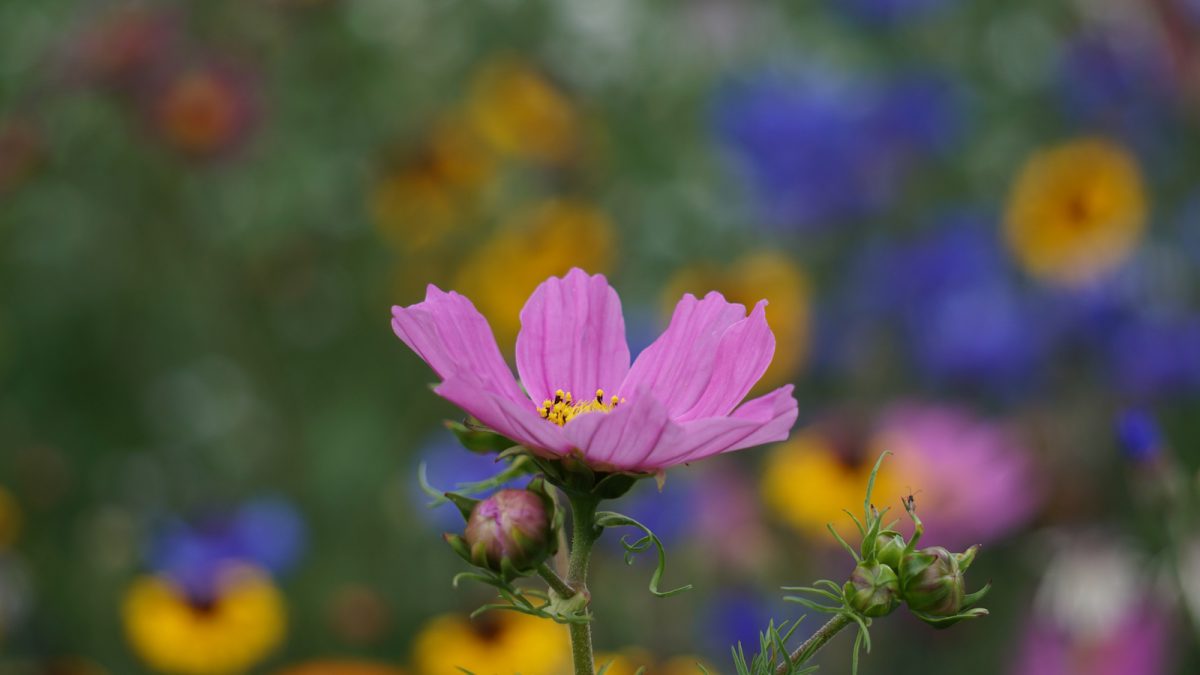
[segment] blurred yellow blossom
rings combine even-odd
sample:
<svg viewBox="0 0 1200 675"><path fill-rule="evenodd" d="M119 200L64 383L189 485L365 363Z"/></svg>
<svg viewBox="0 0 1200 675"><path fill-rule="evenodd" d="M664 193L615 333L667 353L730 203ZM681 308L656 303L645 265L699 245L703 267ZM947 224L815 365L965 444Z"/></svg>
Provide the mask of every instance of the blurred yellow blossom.
<svg viewBox="0 0 1200 675"><path fill-rule="evenodd" d="M0 486L0 550L4 550L13 544L16 540L20 530L21 518L17 503L10 493L2 486Z"/></svg>
<svg viewBox="0 0 1200 675"><path fill-rule="evenodd" d="M1135 158L1122 146L1102 138L1083 138L1058 145L1032 155L1018 174L1009 198L1005 226L1008 245L1021 265L1032 275L1052 283L1070 285L1085 283L1104 275L1126 259L1139 242L1146 224L1148 207L1141 170Z"/></svg>
<svg viewBox="0 0 1200 675"><path fill-rule="evenodd" d="M838 454L832 444L817 432L810 430L796 435L789 441L774 448L769 454L763 471L762 490L764 500L769 509L784 522L804 535L828 544L837 543L830 537L826 526L850 522L843 509L859 515L871 466L861 463L849 463ZM883 494L892 494L894 490L890 474L883 472L877 478L876 491Z"/></svg>
<svg viewBox="0 0 1200 675"><path fill-rule="evenodd" d="M209 602L198 603L185 596L181 590L165 579L153 576L144 576L135 581L125 593L123 616L126 634L134 651L155 671L185 675L219 675L243 672L260 661L282 641L286 625L284 601L280 593L266 575L250 567L237 567L229 570L220 581L218 595Z"/></svg>
<svg viewBox="0 0 1200 675"><path fill-rule="evenodd" d="M473 121L481 133L498 152L524 159L553 163L561 162L569 158L579 145L579 120L571 101L565 94L530 65L514 57L501 57L482 67L473 80L468 97L467 107Z"/></svg>
<svg viewBox="0 0 1200 675"><path fill-rule="evenodd" d="M743 256L724 269L711 265L699 265L681 269L668 283L662 297L665 316L669 317L680 295L689 292L701 297L710 290L719 290L728 300L752 307L759 299L768 299L767 318L776 339L775 356L765 375L758 383L757 389L771 389L788 381L805 360L809 348L810 326L810 288L807 277L795 261L785 254L767 251Z"/></svg>
<svg viewBox="0 0 1200 675"><path fill-rule="evenodd" d="M601 653L596 656L597 670L607 665L606 675L638 675L640 668L643 675L695 675L702 672L696 665L702 663L710 675L716 675L718 671L701 658L694 656L677 656L658 663L646 650L632 648L616 653Z"/></svg>
<svg viewBox="0 0 1200 675"><path fill-rule="evenodd" d="M495 172L494 157L481 138L457 116L448 116L435 124L421 147L387 168L377 180L370 194L370 208L374 223L381 233L402 250L419 251L440 243L461 226L477 196Z"/></svg>
<svg viewBox="0 0 1200 675"><path fill-rule="evenodd" d="M507 675L513 673L524 675L561 675L569 670L570 657L568 636L566 627L551 621L512 612L495 611L484 614L472 620L462 615L443 615L430 620L415 637L412 665L418 675L461 675L464 669L479 675Z"/></svg>
<svg viewBox="0 0 1200 675"><path fill-rule="evenodd" d="M607 272L614 256L614 228L607 216L591 205L578 201L550 200L518 213L500 227L491 238L473 251L463 261L451 287L471 299L489 321L503 350L514 342L520 327L519 312L534 289L548 277L564 274L573 267L580 267L591 273Z"/></svg>
<svg viewBox="0 0 1200 675"><path fill-rule="evenodd" d="M278 671L274 675L406 675L406 671L400 667L387 664L356 660L331 660L315 660L291 666Z"/></svg>

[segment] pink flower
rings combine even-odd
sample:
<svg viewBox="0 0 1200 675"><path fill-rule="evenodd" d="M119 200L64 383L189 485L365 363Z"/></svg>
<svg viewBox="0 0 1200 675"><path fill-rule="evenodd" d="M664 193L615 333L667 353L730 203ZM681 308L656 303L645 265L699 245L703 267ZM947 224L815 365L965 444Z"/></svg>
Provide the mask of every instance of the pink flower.
<svg viewBox="0 0 1200 675"><path fill-rule="evenodd" d="M552 277L535 289L520 314L522 327L516 342L516 361L522 384L518 384L500 353L488 323L467 298L429 285L424 303L393 309L393 329L444 381L434 390L485 424L541 456L551 458L577 454L593 469L648 473L722 453L785 439L797 416L797 404L790 385L741 403L771 363L776 341L765 319L765 301L760 301L747 317L744 306L730 303L713 291L700 300L689 294L680 299L667 330L631 364L619 298L602 275L590 276L576 267L563 278Z"/></svg>

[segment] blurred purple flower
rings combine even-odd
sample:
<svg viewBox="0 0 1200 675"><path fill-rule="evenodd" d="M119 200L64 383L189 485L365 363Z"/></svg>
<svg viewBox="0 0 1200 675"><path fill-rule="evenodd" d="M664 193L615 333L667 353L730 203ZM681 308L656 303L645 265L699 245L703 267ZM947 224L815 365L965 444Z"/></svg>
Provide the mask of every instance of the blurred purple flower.
<svg viewBox="0 0 1200 675"><path fill-rule="evenodd" d="M926 526L925 542L953 549L994 542L1027 523L1034 515L1042 499L1042 486L1030 453L1007 428L977 417L965 409L925 403L899 403L887 409L880 418L873 447L894 453L894 458L885 464L884 473L889 490L914 491L918 496L918 510ZM879 503L896 504L905 493L881 494ZM907 532L912 528L902 521L901 526Z"/></svg>
<svg viewBox="0 0 1200 675"><path fill-rule="evenodd" d="M263 497L246 503L232 513L212 515L192 522L177 520L169 522L153 535L147 554L149 566L179 584L190 597L199 601L210 600L216 595L218 576L229 566L235 564L252 564L276 575L284 574L297 563L307 544L307 529L300 515L288 501L278 497Z"/></svg>
<svg viewBox="0 0 1200 675"><path fill-rule="evenodd" d="M1143 152L1171 149L1170 136L1163 132L1170 127L1174 110L1179 102L1172 76L1169 58L1160 45L1138 35L1122 34L1108 38L1096 35L1086 35L1077 39L1064 50L1059 68L1060 92L1064 112L1075 123L1121 137Z"/></svg>
<svg viewBox="0 0 1200 675"><path fill-rule="evenodd" d="M1021 390L1036 377L1051 345L1052 317L1042 316L1038 300L1020 287L988 218L971 212L941 218L933 231L906 242L878 241L862 249L851 267L841 333L877 332L884 323L893 321L917 370L934 383L954 383L1004 393ZM853 347L859 340L852 335L835 337L832 343Z"/></svg>
<svg viewBox="0 0 1200 675"><path fill-rule="evenodd" d="M838 221L865 217L878 212L892 201L901 179L917 157L943 147L958 125L958 107L949 85L933 75L905 74L894 81L877 83L841 78L831 72L811 70L797 74L761 73L727 85L718 92L715 107L715 125L718 139L742 173L758 201L762 217L772 226L814 229Z"/></svg>
<svg viewBox="0 0 1200 675"><path fill-rule="evenodd" d="M1164 316L1142 314L1135 317L1117 330L1108 346L1115 384L1122 393L1140 400L1149 400L1164 396L1200 391L1200 315Z"/></svg>
<svg viewBox="0 0 1200 675"><path fill-rule="evenodd" d="M953 4L953 0L838 0L833 3L836 7L854 18L875 25L886 25L926 18L949 5Z"/></svg>
<svg viewBox="0 0 1200 675"><path fill-rule="evenodd" d="M1038 620L1028 622L1016 667L1012 671L1012 675L1126 675L1130 674L1151 675L1168 672L1165 667L1169 646L1168 642L1169 624L1164 615L1148 610L1130 612L1112 633L1100 641L1080 639L1069 631Z"/></svg>
<svg viewBox="0 0 1200 675"><path fill-rule="evenodd" d="M1095 286L1054 296L1054 313L1061 325L1063 347L1088 349L1098 362L1097 369L1108 374L1112 388L1118 393L1137 402L1152 401L1161 397L1200 391L1200 313L1194 308L1191 293L1196 280L1185 231L1182 244L1171 247L1148 245L1112 277Z"/></svg>
<svg viewBox="0 0 1200 675"><path fill-rule="evenodd" d="M779 602L748 589L726 588L715 593L699 615L700 630L696 642L707 646L706 654L711 658L723 659L728 656L730 648L740 644L747 654L757 653L759 643L759 634L773 618L784 615Z"/></svg>
<svg viewBox="0 0 1200 675"><path fill-rule="evenodd" d="M1126 409L1117 416L1116 431L1119 444L1127 458L1137 463L1145 462L1159 455L1163 447L1162 432L1153 416L1141 409Z"/></svg>
<svg viewBox="0 0 1200 675"><path fill-rule="evenodd" d="M1068 536L1048 565L1013 668L1011 675L1155 675L1168 672L1171 649L1171 615L1152 602L1154 588L1144 572L1148 564L1114 537L1103 533Z"/></svg>
<svg viewBox="0 0 1200 675"><path fill-rule="evenodd" d="M443 431L438 433L420 448L418 455L418 464L424 464L427 478L431 486L438 490L452 491L463 484L486 480L507 468L507 463L497 463L495 453L484 454L468 451L460 445L449 432ZM430 496L415 487L415 481L412 495L415 502L414 509L421 519L437 532L457 532L463 529L464 521L457 507L450 503L444 503L429 509ZM529 479L519 479L505 483L496 489L523 487Z"/></svg>
<svg viewBox="0 0 1200 675"><path fill-rule="evenodd" d="M699 507L700 498L693 471L673 473L661 490L651 481L642 481L621 499L621 512L646 525L668 546L679 544L680 540L700 531L696 518L696 512ZM604 537L600 544L612 551L622 551L619 537Z"/></svg>
<svg viewBox="0 0 1200 675"><path fill-rule="evenodd" d="M893 298L900 312L908 345L919 368L934 379L978 383L1001 389L1023 384L1035 374L1044 356L1047 338L1038 331L1043 324L1034 313L1033 301L1018 288L1000 245L985 219L972 216L947 220L936 232L899 251L896 275L888 284L902 296Z"/></svg>

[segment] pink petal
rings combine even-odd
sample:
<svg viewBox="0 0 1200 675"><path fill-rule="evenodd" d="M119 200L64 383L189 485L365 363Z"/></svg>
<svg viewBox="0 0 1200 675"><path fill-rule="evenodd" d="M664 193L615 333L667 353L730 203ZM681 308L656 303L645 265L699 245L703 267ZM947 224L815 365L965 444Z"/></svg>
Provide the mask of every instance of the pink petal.
<svg viewBox="0 0 1200 675"><path fill-rule="evenodd" d="M638 470L657 446L670 423L666 408L645 390L640 390L610 413L595 412L576 417L565 425L564 430L567 438L573 446L581 451L589 464L594 467L627 470Z"/></svg>
<svg viewBox="0 0 1200 675"><path fill-rule="evenodd" d="M503 358L487 321L467 298L454 292L444 292L430 284L424 302L407 307L393 307L392 327L397 336L424 360L444 381L460 377L474 382L476 388L490 392L517 403L528 402Z"/></svg>
<svg viewBox="0 0 1200 675"><path fill-rule="evenodd" d="M541 418L527 398L521 404L482 389L472 379L455 377L446 380L433 391L458 406L500 434L543 454L556 455L565 454L571 447L564 434L562 428Z"/></svg>
<svg viewBox="0 0 1200 675"><path fill-rule="evenodd" d="M553 277L542 283L529 298L520 315L522 326L516 345L516 361L521 380L534 402L554 398L554 392L559 389L570 392L577 401L592 398L600 388L612 394L628 373L630 360L619 297L602 275L590 276L575 267L563 278Z"/></svg>
<svg viewBox="0 0 1200 675"><path fill-rule="evenodd" d="M750 316L729 327L722 335L717 349L711 376L699 400L686 412L676 417L676 421L684 422L695 419L726 416L741 402L766 371L772 360L775 349L775 338L766 321L765 308L767 303L764 299L756 305Z"/></svg>
<svg viewBox="0 0 1200 675"><path fill-rule="evenodd" d="M770 393L746 402L729 416L700 419L671 426L655 450L647 460L646 465L661 468L698 460L715 454L743 449L786 439L798 416L798 403L792 394L793 386L787 385Z"/></svg>
<svg viewBox="0 0 1200 675"><path fill-rule="evenodd" d="M669 326L659 338L639 355L620 388L623 397L629 392L644 387L666 406L670 416L675 417L691 409L705 392L712 374L721 338L726 329L746 317L743 305L728 303L720 293L710 292L702 301L690 294L684 295L676 307Z"/></svg>

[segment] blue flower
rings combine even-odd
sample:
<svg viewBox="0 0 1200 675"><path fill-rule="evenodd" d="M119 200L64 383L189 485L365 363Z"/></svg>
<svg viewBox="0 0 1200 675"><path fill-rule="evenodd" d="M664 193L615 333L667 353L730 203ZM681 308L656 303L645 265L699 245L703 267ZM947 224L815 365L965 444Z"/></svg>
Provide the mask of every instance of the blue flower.
<svg viewBox="0 0 1200 675"><path fill-rule="evenodd" d="M428 481L434 488L444 491L453 491L463 484L487 480L507 468L507 463L497 462L495 453L476 453L463 448L448 431L442 430L422 446L418 453L418 464L424 463ZM432 508L427 507L432 498L417 487L414 468L414 478L411 492L416 512L432 528L440 532L457 532L463 529L464 521L456 506L447 502ZM525 478L504 483L500 488L521 487L530 479Z"/></svg>
<svg viewBox="0 0 1200 675"><path fill-rule="evenodd" d="M219 513L194 521L175 519L165 524L152 536L147 554L149 566L174 581L192 598L198 601L210 600L215 596L219 574L231 564L252 564L276 575L287 573L302 555L307 543L307 529L300 515L289 502L279 497L265 497L248 502L232 513Z"/></svg>
<svg viewBox="0 0 1200 675"><path fill-rule="evenodd" d="M885 25L917 20L929 17L946 6L952 4L952 0L838 0L834 4L841 10L853 17L872 24Z"/></svg>
<svg viewBox="0 0 1200 675"><path fill-rule="evenodd" d="M1063 109L1069 119L1092 130L1121 137L1144 153L1159 154L1171 148L1169 134L1164 133L1173 123L1179 101L1172 79L1169 58L1157 45L1132 35L1120 35L1110 39L1088 36L1077 39L1064 50L1059 68L1060 92Z"/></svg>
<svg viewBox="0 0 1200 675"><path fill-rule="evenodd" d="M1163 446L1162 432L1153 416L1144 410L1138 409L1126 409L1118 415L1116 427L1117 437L1122 450L1129 459L1137 463L1141 463L1154 458L1159 454Z"/></svg>
<svg viewBox="0 0 1200 675"><path fill-rule="evenodd" d="M876 334L889 325L897 332L914 367L931 382L965 385L1008 394L1031 384L1051 344L1048 322L1038 315L1038 303L1019 285L987 216L969 212L938 218L932 231L907 241L878 241L865 248L851 270L847 323L850 334L840 340L851 346L859 344L863 334Z"/></svg>
<svg viewBox="0 0 1200 675"><path fill-rule="evenodd" d="M808 229L876 214L892 202L903 176L917 158L943 147L958 127L958 99L947 83L929 74L905 74L892 82L875 83L841 78L832 73L812 70L798 74L762 73L725 86L718 94L715 107L715 127L720 142L744 176L756 200L763 219L772 226Z"/></svg>
<svg viewBox="0 0 1200 675"><path fill-rule="evenodd" d="M1141 314L1119 328L1108 346L1115 384L1122 393L1140 400L1151 400L1159 397L1200 391L1200 315L1191 314L1162 316L1154 314Z"/></svg>

